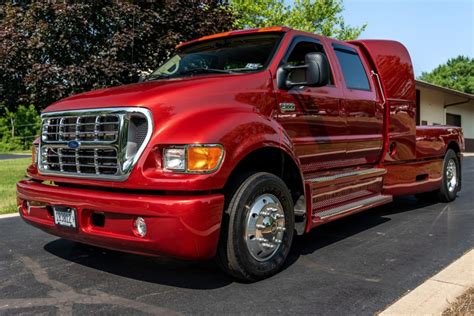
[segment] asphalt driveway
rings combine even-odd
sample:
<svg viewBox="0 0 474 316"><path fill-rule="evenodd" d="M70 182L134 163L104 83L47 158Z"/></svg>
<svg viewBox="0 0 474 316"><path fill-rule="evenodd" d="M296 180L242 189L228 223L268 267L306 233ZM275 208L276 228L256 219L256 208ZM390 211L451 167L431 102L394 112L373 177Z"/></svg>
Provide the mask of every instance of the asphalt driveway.
<svg viewBox="0 0 474 316"><path fill-rule="evenodd" d="M31 155L25 154L0 154L0 160L13 159L27 158L31 157Z"/></svg>
<svg viewBox="0 0 474 316"><path fill-rule="evenodd" d="M224 275L212 262L196 263L160 258L151 258L121 253L82 245L48 235L24 223L17 217L0 219L0 314L15 314L96 313L116 315L127 314L196 314L247 313L270 314L275 312L325 315L368 314L376 313L474 247L474 157L464 160L464 187L457 200L451 204L422 203L411 197L401 198L388 205L325 225L296 240L287 267L275 277L253 284L238 283Z"/></svg>

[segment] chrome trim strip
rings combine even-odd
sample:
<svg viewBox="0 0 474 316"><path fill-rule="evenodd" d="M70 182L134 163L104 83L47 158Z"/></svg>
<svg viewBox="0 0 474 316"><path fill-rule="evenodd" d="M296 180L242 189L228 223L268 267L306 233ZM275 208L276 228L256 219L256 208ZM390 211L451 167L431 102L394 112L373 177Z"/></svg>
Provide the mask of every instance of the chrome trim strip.
<svg viewBox="0 0 474 316"><path fill-rule="evenodd" d="M80 110L49 112L41 114L42 124L42 134L44 121L49 118L56 118L60 117L60 124L65 118L69 117L111 115L117 115L119 118L118 136L115 141L80 141L81 145L81 149L113 149L117 150L117 158L119 173L115 175L69 173L58 171L49 171L44 168L41 157L42 153L42 147L64 148L69 141L45 141L41 136L38 152L38 170L41 175L51 175L68 178L77 178L92 179L110 181L125 181L140 158L144 150L150 141L154 127L151 111L145 108L139 107L115 107L111 108L88 109ZM128 123L133 114L141 114L147 119L147 134L142 144L133 157L126 157L126 149L128 134Z"/></svg>
<svg viewBox="0 0 474 316"><path fill-rule="evenodd" d="M319 183L332 181L347 178L363 176L373 176L373 177L382 175L386 173L386 169L378 168L373 168L369 169L366 169L358 171L354 171L328 176L310 179L306 180L313 183Z"/></svg>

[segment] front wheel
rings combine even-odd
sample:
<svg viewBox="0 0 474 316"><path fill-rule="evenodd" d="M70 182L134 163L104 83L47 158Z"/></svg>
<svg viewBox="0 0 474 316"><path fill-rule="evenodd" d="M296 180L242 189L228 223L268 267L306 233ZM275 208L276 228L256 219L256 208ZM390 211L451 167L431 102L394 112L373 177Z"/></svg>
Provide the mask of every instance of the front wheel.
<svg viewBox="0 0 474 316"><path fill-rule="evenodd" d="M233 191L227 196L230 200L224 214L217 258L222 269L233 276L246 281L254 281L268 277L276 273L282 268L291 247L294 231L294 224L293 203L289 190L283 181L274 174L259 172L248 175L243 181L236 180Z"/></svg>

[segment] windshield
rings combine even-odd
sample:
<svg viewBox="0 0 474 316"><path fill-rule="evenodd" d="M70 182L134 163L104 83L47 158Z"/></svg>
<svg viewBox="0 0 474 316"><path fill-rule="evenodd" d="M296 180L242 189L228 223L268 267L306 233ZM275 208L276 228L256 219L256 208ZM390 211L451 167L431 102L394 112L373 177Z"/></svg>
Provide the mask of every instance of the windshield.
<svg viewBox="0 0 474 316"><path fill-rule="evenodd" d="M149 80L208 74L213 73L244 73L255 72L264 69L270 61L273 55L277 45L282 37L282 33L268 33L262 34L226 37L186 46L179 50L175 55L165 62L146 79Z"/></svg>

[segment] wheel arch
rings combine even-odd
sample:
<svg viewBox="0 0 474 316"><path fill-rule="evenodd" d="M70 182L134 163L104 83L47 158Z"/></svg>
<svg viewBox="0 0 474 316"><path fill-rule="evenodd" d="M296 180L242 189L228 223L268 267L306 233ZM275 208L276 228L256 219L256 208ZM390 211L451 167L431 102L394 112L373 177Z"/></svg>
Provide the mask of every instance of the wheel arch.
<svg viewBox="0 0 474 316"><path fill-rule="evenodd" d="M231 187L234 182L244 173L253 172L267 172L275 175L281 178L289 188L293 201L293 205L298 200L299 196L304 195L304 182L298 162L292 155L289 150L281 146L269 146L265 146L254 149L246 153L235 166L227 179L224 189L225 192L232 190Z"/></svg>

